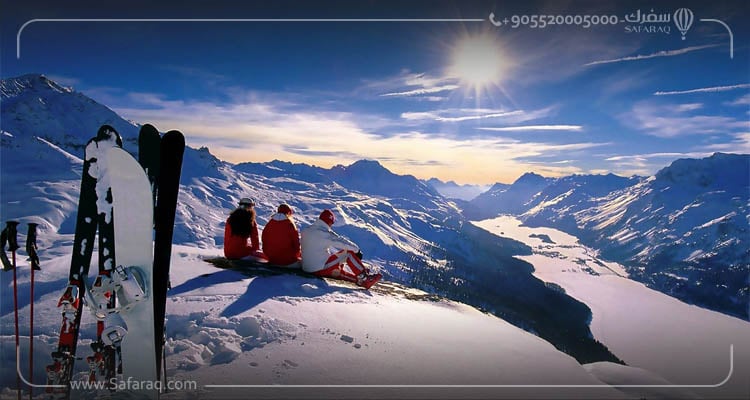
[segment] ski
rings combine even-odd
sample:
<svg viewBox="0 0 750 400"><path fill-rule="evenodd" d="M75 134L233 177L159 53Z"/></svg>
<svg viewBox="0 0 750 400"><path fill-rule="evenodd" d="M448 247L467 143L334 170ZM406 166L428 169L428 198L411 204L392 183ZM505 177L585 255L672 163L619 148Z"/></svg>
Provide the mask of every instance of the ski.
<svg viewBox="0 0 750 400"><path fill-rule="evenodd" d="M173 130L166 133L161 140L159 156L159 174L157 180L158 194L156 198L154 254L153 266L154 282L154 296L155 350L157 373L159 380L166 371L162 371L163 353L165 339L165 320L167 291L169 287L169 275L173 234L180 179L185 145L184 137L181 132Z"/></svg>
<svg viewBox="0 0 750 400"><path fill-rule="evenodd" d="M105 316L117 307L112 281L112 273L117 257L115 245L115 231L113 209L113 197L110 178L111 172L106 157L111 148L119 148L121 147L102 147L96 156L98 160L96 173L98 181L96 188L97 196L98 228L98 274L90 290L95 300L91 305L96 310L95 314L97 318L96 341L90 345L94 355L86 359L90 368L89 381L95 381L100 374L103 381L109 383L116 373L116 358L119 352L117 344L107 344L104 339L107 320ZM113 129L114 135L118 135Z"/></svg>
<svg viewBox="0 0 750 400"><path fill-rule="evenodd" d="M89 140L84 151L84 159L71 262L67 286L58 303L62 316L62 321L57 349L52 353L52 363L46 367L48 388L47 392L64 395L66 399L70 397L70 382L73 375L84 296L86 289L85 280L88 275L97 227L99 222L98 209L97 185L99 174L98 158L103 149L122 146L122 139L112 127L105 125L100 128L95 137Z"/></svg>

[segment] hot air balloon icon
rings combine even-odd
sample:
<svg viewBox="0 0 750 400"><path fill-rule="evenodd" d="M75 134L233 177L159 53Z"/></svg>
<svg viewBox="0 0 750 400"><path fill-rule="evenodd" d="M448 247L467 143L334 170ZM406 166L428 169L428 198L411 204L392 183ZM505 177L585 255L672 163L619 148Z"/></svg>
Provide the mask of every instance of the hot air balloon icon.
<svg viewBox="0 0 750 400"><path fill-rule="evenodd" d="M693 22L694 18L693 12L687 8L680 8L674 12L674 22L678 30L681 32L682 40L685 40L685 35L690 28Z"/></svg>

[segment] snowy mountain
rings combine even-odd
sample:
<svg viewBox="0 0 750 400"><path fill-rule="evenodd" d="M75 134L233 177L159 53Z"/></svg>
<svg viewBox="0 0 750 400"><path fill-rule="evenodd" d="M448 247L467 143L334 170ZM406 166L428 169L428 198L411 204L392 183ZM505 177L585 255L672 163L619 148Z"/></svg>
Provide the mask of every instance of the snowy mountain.
<svg viewBox="0 0 750 400"><path fill-rule="evenodd" d="M577 212L574 216L585 234L580 236L584 241L601 250L605 257L626 261L632 277L683 300L742 317L748 319L750 252L750 225L747 220L750 213L750 155L741 155L717 153L705 159L682 159L661 170L654 176L640 183L612 193L596 206Z"/></svg>
<svg viewBox="0 0 750 400"><path fill-rule="evenodd" d="M566 231L574 232L578 227L577 221L573 218L572 213L578 210L586 209L599 204L598 200L614 191L628 187L640 181L639 177L628 178L620 177L613 174L605 175L575 175L559 178L552 181L542 190L533 196L524 206L528 209L521 214L525 222L532 225L547 224L551 223L558 228L562 228Z"/></svg>
<svg viewBox="0 0 750 400"><path fill-rule="evenodd" d="M436 190L442 195L447 198L469 201L481 194L489 189L489 187L484 185L458 184L453 181L444 182L436 178L432 178L423 182L427 184Z"/></svg>
<svg viewBox="0 0 750 400"><path fill-rule="evenodd" d="M494 217L500 214L517 214L529 208L528 204L536 194L542 190L555 180L551 178L546 178L534 173L530 172L521 176L514 182L510 186L498 183L494 185L487 191L469 202L464 211L467 216L472 219L477 220Z"/></svg>
<svg viewBox="0 0 750 400"><path fill-rule="evenodd" d="M488 310L519 327L531 331L582 361L617 361L616 357L592 337L588 327L591 311L583 304L547 286L531 274L533 267L512 257L529 252L528 248L517 241L496 237L468 223L455 204L412 176L395 175L375 161L360 161L348 166L320 167L282 162L230 164L215 158L207 148L187 148L185 155L174 237L175 243L202 249L220 249L223 244L224 220L242 196L255 198L261 229L282 201L295 208L295 219L301 229L315 221L324 208L333 208L338 216L335 229L361 246L366 262L382 272L387 280L398 282ZM3 80L3 88L19 88L3 92L2 118L4 135L2 145L2 220L13 218L26 222L40 222L41 248L54 248L69 241L74 230L83 145L103 122L122 130L127 151L134 153L138 126L123 120L103 106L70 89L63 89L40 75ZM98 126L87 132L66 116L71 109L81 110L76 118L90 116L86 126ZM56 121L49 124L38 121Z"/></svg>
<svg viewBox="0 0 750 400"><path fill-rule="evenodd" d="M750 156L718 153L704 159L679 159L650 178L626 178L613 175L576 175L552 179L529 173L521 177L509 188L492 189L466 205L463 213L474 219L483 219L502 214L516 215L528 226L557 228L580 238L582 242L598 250L607 258L624 264L631 277L685 301L748 319L748 269L750 265L750 230L747 217L750 198Z"/></svg>

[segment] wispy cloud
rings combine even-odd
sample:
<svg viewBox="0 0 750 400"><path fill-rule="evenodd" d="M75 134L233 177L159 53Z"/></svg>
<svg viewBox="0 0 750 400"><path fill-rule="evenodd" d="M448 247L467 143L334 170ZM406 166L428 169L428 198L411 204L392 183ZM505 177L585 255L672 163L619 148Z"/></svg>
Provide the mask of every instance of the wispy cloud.
<svg viewBox="0 0 750 400"><path fill-rule="evenodd" d="M622 62L635 61L660 57L667 57L676 56L699 50L720 46L717 44L713 44L711 45L693 46L675 50L666 50L644 55L629 56L613 59L593 61L583 65L588 66Z"/></svg>
<svg viewBox="0 0 750 400"><path fill-rule="evenodd" d="M725 103L726 104L732 106L741 106L750 105L750 94L747 94L733 101Z"/></svg>
<svg viewBox="0 0 750 400"><path fill-rule="evenodd" d="M439 101L445 100L444 96L431 96L437 93L451 92L459 88L456 79L448 77L437 76L433 76L425 72L421 73L416 73L409 70L402 70L399 74L375 80L365 80L363 86L356 90L358 92L364 92L368 94L383 98L407 98L416 100Z"/></svg>
<svg viewBox="0 0 750 400"><path fill-rule="evenodd" d="M624 155L612 156L605 159L605 161L646 161L654 159L666 159L689 158L700 158L711 154L706 152L663 152L661 153L650 153L631 155Z"/></svg>
<svg viewBox="0 0 750 400"><path fill-rule="evenodd" d="M690 108L698 110L693 106L666 104L658 104L651 101L644 101L635 104L630 112L622 114L618 117L625 125L639 130L648 135L665 138L671 138L689 135L722 134L726 134L739 129L748 129L749 123L732 117L720 115L697 115L689 112Z"/></svg>
<svg viewBox="0 0 750 400"><path fill-rule="evenodd" d="M605 161L609 162L611 166L610 170L617 171L619 175L628 176L636 175L641 176L648 176L652 175L671 161L680 158L702 158L710 156L712 152L706 151L698 151L696 152L669 152L649 153L626 155L619 155L607 157Z"/></svg>
<svg viewBox="0 0 750 400"><path fill-rule="evenodd" d="M408 120L423 120L427 119L442 122L459 122L492 118L498 118L523 115L525 111L519 110L515 110L513 111L503 111L484 114L453 117L442 116L440 112L407 112L401 114L401 118Z"/></svg>
<svg viewBox="0 0 750 400"><path fill-rule="evenodd" d="M492 127L485 127L477 128L481 130L492 131L506 132L511 131L581 131L583 127L580 125L525 125L523 126Z"/></svg>
<svg viewBox="0 0 750 400"><path fill-rule="evenodd" d="M685 112L694 111L703 108L703 104L701 103L688 103L684 104L680 104L675 107L675 111L678 112Z"/></svg>
<svg viewBox="0 0 750 400"><path fill-rule="evenodd" d="M724 152L733 153L750 154L750 132L743 132L734 134L731 140L725 143L718 143L710 144L705 146L706 150L714 152Z"/></svg>
<svg viewBox="0 0 750 400"><path fill-rule="evenodd" d="M737 85L720 86L700 88L693 89L680 91L658 91L653 94L657 96L672 95L676 95L698 93L706 93L721 92L733 90L740 89L750 88L750 84L735 84Z"/></svg>
<svg viewBox="0 0 750 400"><path fill-rule="evenodd" d="M406 91L380 94L380 96L387 97L395 97L416 96L437 93L447 91L451 91L459 88L459 85L445 85L426 88L423 88Z"/></svg>
<svg viewBox="0 0 750 400"><path fill-rule="evenodd" d="M405 112L400 115L402 119L410 121L417 121L424 120L442 122L459 122L500 118L506 123L519 123L543 118L552 115L557 109L556 105L533 110L514 110L492 109L480 108L476 109L454 108L420 112Z"/></svg>

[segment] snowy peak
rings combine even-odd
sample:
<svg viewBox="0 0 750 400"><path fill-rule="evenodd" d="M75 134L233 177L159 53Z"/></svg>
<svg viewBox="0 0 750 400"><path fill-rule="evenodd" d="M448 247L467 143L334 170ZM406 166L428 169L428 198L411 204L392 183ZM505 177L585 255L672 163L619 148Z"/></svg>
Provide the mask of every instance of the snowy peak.
<svg viewBox="0 0 750 400"><path fill-rule="evenodd" d="M5 100L11 99L17 97L22 94L29 91L39 93L50 90L59 93L73 93L73 89L68 87L64 87L49 79L45 75L39 74L28 74L15 78L5 79L0 82L0 96Z"/></svg>
<svg viewBox="0 0 750 400"><path fill-rule="evenodd" d="M465 211L466 215L471 219L484 219L493 217L499 214L519 214L529 208L526 205L534 196L550 184L555 179L551 178L546 178L534 173L530 172L521 176L511 185L496 184L493 188L473 199Z"/></svg>
<svg viewBox="0 0 750 400"><path fill-rule="evenodd" d="M487 186L483 185L459 184L453 181L444 182L436 178L431 178L423 182L434 189L443 196L447 198L458 199L466 201L472 200L474 198L487 190Z"/></svg>
<svg viewBox="0 0 750 400"><path fill-rule="evenodd" d="M399 175L395 174L374 160L360 160L346 167L339 165L334 167L330 170L331 178L338 183L345 187L366 193L388 197L422 201L440 196L433 188L428 186L411 175Z"/></svg>
<svg viewBox="0 0 750 400"><path fill-rule="evenodd" d="M511 186L517 186L521 185L534 186L544 185L546 183L550 182L551 178L546 178L538 174L531 172L527 172L517 179Z"/></svg>
<svg viewBox="0 0 750 400"><path fill-rule="evenodd" d="M35 137L41 138L69 152L78 152L86 141L104 124L111 125L119 132L129 149L135 149L138 132L138 127L118 116L115 112L80 93L59 84L42 75L30 74L14 78L0 80L0 100L4 103L0 113L3 123L3 130L12 134L18 141L33 142Z"/></svg>
<svg viewBox="0 0 750 400"><path fill-rule="evenodd" d="M511 185L498 182L497 181L489 190L488 188L488 192L500 192L508 189Z"/></svg>
<svg viewBox="0 0 750 400"><path fill-rule="evenodd" d="M343 167L343 169L351 173L355 174L355 173L371 175L381 175L390 176L395 175L376 160L371 160L364 159L356 161L347 167Z"/></svg>
<svg viewBox="0 0 750 400"><path fill-rule="evenodd" d="M678 159L669 166L659 171L655 176L654 184L659 186L678 185L684 187L735 190L746 188L750 185L750 155L746 155L719 153L715 153L711 156L703 159Z"/></svg>
<svg viewBox="0 0 750 400"><path fill-rule="evenodd" d="M278 178L291 179L320 184L321 183L330 183L330 171L326 169L302 163L294 163L278 160L274 160L266 163L260 163L248 162L237 164L234 169L241 172L265 176L268 178Z"/></svg>

